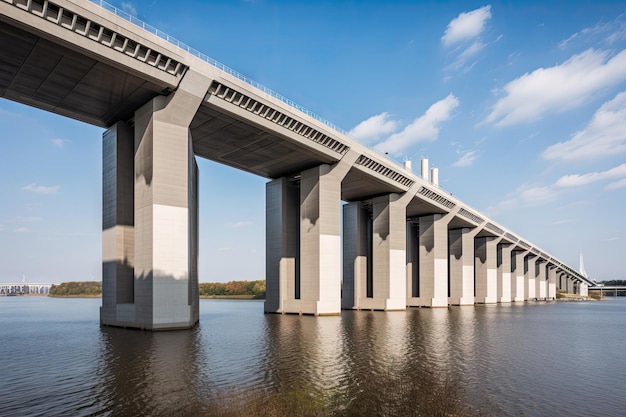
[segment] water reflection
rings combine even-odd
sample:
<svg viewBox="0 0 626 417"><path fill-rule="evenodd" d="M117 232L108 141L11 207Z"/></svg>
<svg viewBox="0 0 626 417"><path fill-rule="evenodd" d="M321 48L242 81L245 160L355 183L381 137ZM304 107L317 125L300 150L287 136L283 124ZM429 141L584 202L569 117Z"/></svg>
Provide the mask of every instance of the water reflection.
<svg viewBox="0 0 626 417"><path fill-rule="evenodd" d="M193 415L208 416L227 407L236 407L237 393L257 392L281 395L295 390L320 396L342 415L466 415L465 404L482 407L475 414L492 415L563 415L622 415L626 404L623 394L624 368L621 350L626 340L626 300L602 303L537 303L454 307L438 309L413 309L401 312L344 311L340 317L324 317L264 315L262 301L201 301L201 327L187 331L157 333L98 327L98 300L0 300L0 353L2 416L93 415ZM599 404L587 398L604 398Z"/></svg>
<svg viewBox="0 0 626 417"><path fill-rule="evenodd" d="M205 366L203 359L201 337L199 329L156 333L114 328L102 328L104 343L105 367L103 376L106 392L104 410L112 415L198 415L203 410L205 399L209 397L207 376L204 372Z"/></svg>

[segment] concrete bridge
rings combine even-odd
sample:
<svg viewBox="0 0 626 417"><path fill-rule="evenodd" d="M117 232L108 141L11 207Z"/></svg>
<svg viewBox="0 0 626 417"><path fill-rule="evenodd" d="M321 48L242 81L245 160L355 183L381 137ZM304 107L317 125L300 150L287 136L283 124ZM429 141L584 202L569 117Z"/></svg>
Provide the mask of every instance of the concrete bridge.
<svg viewBox="0 0 626 417"><path fill-rule="evenodd" d="M194 156L206 158L267 178L266 271L268 313L339 314L342 309L402 310L409 306L437 307L481 303L514 302L554 296L557 288L584 293L591 282L568 265L437 187L437 171L431 176L425 160L419 176L348 138L344 132L302 107L106 3L81 0L0 0L0 96L108 129L103 136L103 285L102 324L150 329L188 328L198 322L197 258L198 254L198 173Z"/></svg>

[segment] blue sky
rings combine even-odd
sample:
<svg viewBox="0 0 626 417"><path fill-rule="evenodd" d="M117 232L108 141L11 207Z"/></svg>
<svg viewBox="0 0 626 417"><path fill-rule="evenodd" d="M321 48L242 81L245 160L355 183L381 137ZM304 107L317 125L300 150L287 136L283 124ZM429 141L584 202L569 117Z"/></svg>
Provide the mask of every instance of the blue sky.
<svg viewBox="0 0 626 417"><path fill-rule="evenodd" d="M586 270L595 279L625 279L626 221L626 3L622 2L452 2L349 2L213 1L115 1L111 3L293 100L349 131L353 138L387 153L399 163L408 157L416 168L422 156L440 170L440 185L455 196L572 266L577 267L580 250L584 253ZM101 279L101 129L0 99L0 282L25 279L34 282ZM201 159L200 281L265 278L265 180Z"/></svg>

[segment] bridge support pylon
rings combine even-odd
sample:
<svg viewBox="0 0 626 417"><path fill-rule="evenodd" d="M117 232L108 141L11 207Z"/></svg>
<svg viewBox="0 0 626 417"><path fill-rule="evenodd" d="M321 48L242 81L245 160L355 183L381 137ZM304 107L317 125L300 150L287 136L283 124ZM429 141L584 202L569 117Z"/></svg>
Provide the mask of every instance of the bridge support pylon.
<svg viewBox="0 0 626 417"><path fill-rule="evenodd" d="M524 278L524 300L531 300L536 297L535 290L535 283L536 267L537 255L530 253L525 257Z"/></svg>
<svg viewBox="0 0 626 417"><path fill-rule="evenodd" d="M475 239L475 263L476 285L476 303L483 304L497 303L498 299L497 266L497 246L500 239L491 236L481 237Z"/></svg>
<svg viewBox="0 0 626 417"><path fill-rule="evenodd" d="M450 280L450 296L449 301L451 305L474 305L474 238L480 229L476 228L472 229L468 228L450 230L449 234Z"/></svg>
<svg viewBox="0 0 626 417"><path fill-rule="evenodd" d="M512 243L502 242L497 245L497 274L498 296L498 302L503 303L512 301L511 295L512 293L511 284L511 252L514 247Z"/></svg>
<svg viewBox="0 0 626 417"><path fill-rule="evenodd" d="M299 179L279 178L266 184L266 299L264 309L266 313L286 313L320 315L339 315L341 311L341 182L358 157L357 152L349 151L340 161L332 165L325 164L300 172Z"/></svg>
<svg viewBox="0 0 626 417"><path fill-rule="evenodd" d="M195 327L199 319L198 270L198 173L189 126L207 91L210 83L208 78L190 70L182 80L178 90L168 96L157 96L135 112L133 129L121 121L105 132L103 139L103 302L101 310L101 324L151 330L165 330Z"/></svg>
<svg viewBox="0 0 626 417"><path fill-rule="evenodd" d="M524 295L524 259L528 252L527 250L516 250L512 252L511 261L511 276L512 274L511 281L512 281L511 288L511 297L513 302L522 302L525 300Z"/></svg>

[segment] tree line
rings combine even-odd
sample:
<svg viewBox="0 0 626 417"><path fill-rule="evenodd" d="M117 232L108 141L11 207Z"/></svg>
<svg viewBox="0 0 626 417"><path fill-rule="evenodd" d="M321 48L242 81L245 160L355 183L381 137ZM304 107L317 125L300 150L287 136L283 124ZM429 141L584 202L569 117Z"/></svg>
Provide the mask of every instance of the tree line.
<svg viewBox="0 0 626 417"><path fill-rule="evenodd" d="M608 280L606 281L601 281L600 283L611 286L622 286L626 285L626 280Z"/></svg>
<svg viewBox="0 0 626 417"><path fill-rule="evenodd" d="M200 296L251 296L256 299L265 299L266 285L265 280L249 281L245 280L243 281L232 281L225 283L200 283L199 286Z"/></svg>
<svg viewBox="0 0 626 417"><path fill-rule="evenodd" d="M66 282L59 284L53 284L50 289L49 294L51 296L100 296L102 293L102 287L101 282L87 281L76 281L72 282Z"/></svg>
<svg viewBox="0 0 626 417"><path fill-rule="evenodd" d="M265 280L245 281L232 281L225 283L199 283L199 292L200 296L221 296L225 297L232 296L249 296L256 299L264 299L266 290ZM74 281L72 282L67 282L52 285L49 294L51 296L100 296L102 293L102 283L93 281Z"/></svg>

